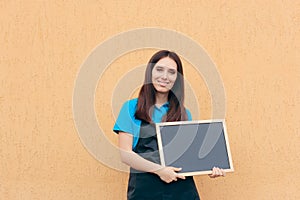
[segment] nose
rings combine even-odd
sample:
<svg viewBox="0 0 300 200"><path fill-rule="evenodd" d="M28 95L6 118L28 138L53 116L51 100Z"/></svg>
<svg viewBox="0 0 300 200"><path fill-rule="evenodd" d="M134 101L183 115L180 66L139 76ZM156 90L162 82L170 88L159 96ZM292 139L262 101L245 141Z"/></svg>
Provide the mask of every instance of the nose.
<svg viewBox="0 0 300 200"><path fill-rule="evenodd" d="M162 77L163 79L167 79L168 77L166 70L164 73L163 71Z"/></svg>

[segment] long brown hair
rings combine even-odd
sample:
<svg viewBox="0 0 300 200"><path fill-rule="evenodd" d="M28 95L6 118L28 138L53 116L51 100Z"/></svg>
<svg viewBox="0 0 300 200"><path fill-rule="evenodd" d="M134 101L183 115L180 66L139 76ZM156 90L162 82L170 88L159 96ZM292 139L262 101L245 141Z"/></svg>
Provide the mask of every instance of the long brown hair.
<svg viewBox="0 0 300 200"><path fill-rule="evenodd" d="M152 83L152 71L155 65L159 60L163 58L168 57L175 61L177 65L177 77L172 89L168 92L169 109L167 113L163 118L163 121L182 121L187 120L187 116L186 111L184 105L184 85L183 70L181 61L179 57L176 53L166 50L161 50L154 54L150 59L147 65L144 83L139 93L138 100L137 109L135 115L135 117L148 123L152 123L152 119L153 107L155 103L156 99L156 91Z"/></svg>

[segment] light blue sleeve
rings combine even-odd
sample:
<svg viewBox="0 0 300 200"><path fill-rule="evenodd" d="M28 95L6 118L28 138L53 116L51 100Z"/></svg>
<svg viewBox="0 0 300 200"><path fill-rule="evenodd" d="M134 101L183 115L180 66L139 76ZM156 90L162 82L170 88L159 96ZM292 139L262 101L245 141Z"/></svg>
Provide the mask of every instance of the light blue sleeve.
<svg viewBox="0 0 300 200"><path fill-rule="evenodd" d="M187 118L188 116L188 121L192 121L192 116L189 110L187 109L186 108Z"/></svg>
<svg viewBox="0 0 300 200"><path fill-rule="evenodd" d="M117 119L114 125L113 130L115 133L124 132L128 133L133 135L133 147L135 147L137 143L140 129L141 121L136 119L134 115L135 115L136 108L137 104L137 99L133 99L133 100L126 101L123 105L120 111Z"/></svg>
<svg viewBox="0 0 300 200"><path fill-rule="evenodd" d="M123 105L120 111L117 119L113 128L113 130L115 133L119 133L119 131L125 132L128 133L134 134L133 125L132 127L133 119L132 113L129 101L126 101Z"/></svg>

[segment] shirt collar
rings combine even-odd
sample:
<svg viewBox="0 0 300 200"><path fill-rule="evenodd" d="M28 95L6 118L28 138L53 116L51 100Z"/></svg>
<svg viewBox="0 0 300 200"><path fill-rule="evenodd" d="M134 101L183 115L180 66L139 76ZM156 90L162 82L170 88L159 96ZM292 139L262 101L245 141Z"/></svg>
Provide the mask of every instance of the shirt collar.
<svg viewBox="0 0 300 200"><path fill-rule="evenodd" d="M166 102L166 103L161 106L165 107L169 107L169 102Z"/></svg>
<svg viewBox="0 0 300 200"><path fill-rule="evenodd" d="M155 105L156 110L157 109L168 108L169 106L169 102L167 102L165 103L159 107L158 107Z"/></svg>

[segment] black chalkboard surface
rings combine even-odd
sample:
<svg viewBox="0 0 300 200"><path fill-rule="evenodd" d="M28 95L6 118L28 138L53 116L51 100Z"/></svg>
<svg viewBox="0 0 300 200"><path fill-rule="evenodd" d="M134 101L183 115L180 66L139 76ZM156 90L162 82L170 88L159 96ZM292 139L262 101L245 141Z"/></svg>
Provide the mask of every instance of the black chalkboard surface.
<svg viewBox="0 0 300 200"><path fill-rule="evenodd" d="M156 128L161 164L164 166L182 167L180 174L187 176L191 176L195 175L208 174L212 173L212 167L218 167L223 169L227 172L233 172L233 168L227 133L226 129L225 120L202 120L198 121L191 121L169 122L157 123Z"/></svg>

